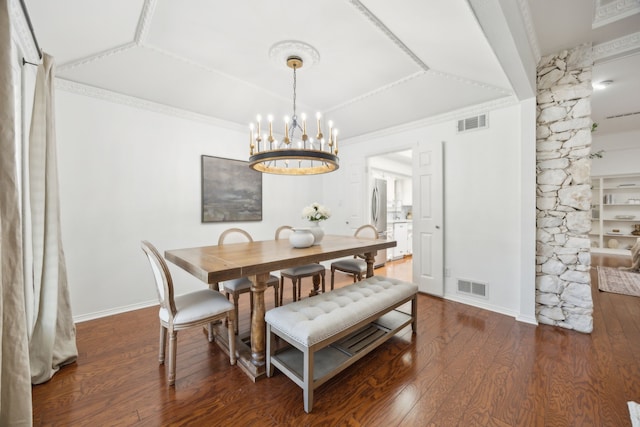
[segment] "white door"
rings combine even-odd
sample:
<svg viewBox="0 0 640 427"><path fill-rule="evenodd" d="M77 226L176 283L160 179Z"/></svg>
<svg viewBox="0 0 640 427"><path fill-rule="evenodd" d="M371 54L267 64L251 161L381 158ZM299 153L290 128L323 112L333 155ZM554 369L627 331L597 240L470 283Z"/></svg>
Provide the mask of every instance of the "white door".
<svg viewBox="0 0 640 427"><path fill-rule="evenodd" d="M440 296L444 296L443 264L443 143L439 142L418 142L414 148L413 165L413 281L419 285L419 291Z"/></svg>
<svg viewBox="0 0 640 427"><path fill-rule="evenodd" d="M353 235L356 229L365 223L363 219L363 211L368 208L367 200L363 196L363 194L367 194L363 180L364 172L364 164L361 160L348 164L347 174L348 172L348 178L347 207L348 214L347 219L347 224L349 228L349 233L347 234Z"/></svg>

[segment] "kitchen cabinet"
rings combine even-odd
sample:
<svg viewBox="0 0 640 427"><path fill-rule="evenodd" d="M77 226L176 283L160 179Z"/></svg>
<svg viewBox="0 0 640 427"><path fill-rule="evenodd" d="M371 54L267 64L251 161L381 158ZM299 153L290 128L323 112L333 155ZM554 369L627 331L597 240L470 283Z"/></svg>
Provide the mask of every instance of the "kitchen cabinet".
<svg viewBox="0 0 640 427"><path fill-rule="evenodd" d="M640 175L626 175L620 176L592 177L592 217L591 222L592 228L589 234L593 250L605 252L626 253L640 236Z"/></svg>
<svg viewBox="0 0 640 427"><path fill-rule="evenodd" d="M397 246L394 248L393 255L393 259L398 259L403 257L408 254L408 243L407 239L408 235L408 228L406 222L397 222L393 224L393 239L397 242Z"/></svg>

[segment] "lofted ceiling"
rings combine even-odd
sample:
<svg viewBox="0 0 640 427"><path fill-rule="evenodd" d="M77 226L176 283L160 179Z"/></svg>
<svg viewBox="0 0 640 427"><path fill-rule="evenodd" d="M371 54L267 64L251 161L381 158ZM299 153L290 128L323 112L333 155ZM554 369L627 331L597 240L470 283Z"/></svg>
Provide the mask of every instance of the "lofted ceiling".
<svg viewBox="0 0 640 427"><path fill-rule="evenodd" d="M485 36L488 20L480 22L472 6L479 0L404 0L397 2L378 0L269 1L251 0L228 2L205 0L174 1L168 0L25 0L41 48L56 59L58 83L63 89L94 94L117 94L245 127L258 113L278 118L292 114L293 71L284 65L288 50L305 58L305 65L297 73L297 113L318 111L335 122L343 139L444 114L478 104L514 102L513 76L505 72L505 62ZM621 21L592 29L595 6L586 0L532 0L519 2L522 10L529 12L534 28L528 33L543 55L586 42L601 43L621 36L613 30ZM638 102L622 84L638 78L638 55L602 61L594 71L594 79L611 79L617 82L608 95L594 94L594 117L640 110ZM637 14L626 18L630 29L639 22ZM292 47L290 41L306 42L311 48ZM505 4L513 0L491 0L491 4ZM274 50L274 45L289 45L289 49Z"/></svg>

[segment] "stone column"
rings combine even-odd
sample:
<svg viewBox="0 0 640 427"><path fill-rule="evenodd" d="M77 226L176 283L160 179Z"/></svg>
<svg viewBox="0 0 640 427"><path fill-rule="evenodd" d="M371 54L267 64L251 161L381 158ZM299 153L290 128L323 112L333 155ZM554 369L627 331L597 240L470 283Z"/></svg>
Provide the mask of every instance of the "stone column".
<svg viewBox="0 0 640 427"><path fill-rule="evenodd" d="M591 106L590 102L593 58L591 45L583 45L574 49L541 58L537 68L537 133L536 137L537 195L536 282L536 316L540 323L554 325L587 333L591 332L593 328L590 270L590 240L587 235L591 228L591 198L590 173L591 161L588 157L591 149Z"/></svg>

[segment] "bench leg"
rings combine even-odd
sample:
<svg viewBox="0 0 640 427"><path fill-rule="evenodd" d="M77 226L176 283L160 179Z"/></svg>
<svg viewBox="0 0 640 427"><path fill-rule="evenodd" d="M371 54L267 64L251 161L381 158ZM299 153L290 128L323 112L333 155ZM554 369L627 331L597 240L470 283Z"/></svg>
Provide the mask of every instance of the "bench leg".
<svg viewBox="0 0 640 427"><path fill-rule="evenodd" d="M273 377L274 368L271 362L271 358L273 354L274 346L274 342L273 335L271 332L271 327L269 323L266 324L266 339L267 337L266 346L266 373L267 377Z"/></svg>
<svg viewBox="0 0 640 427"><path fill-rule="evenodd" d="M312 409L313 405L313 394L314 390L313 383L313 378L314 354L307 347L304 351L303 382L304 384L303 389L304 409L306 413L310 413Z"/></svg>
<svg viewBox="0 0 640 427"><path fill-rule="evenodd" d="M417 293L413 298L411 302L411 306L412 324L411 322L412 327L412 331L413 333L417 333Z"/></svg>

